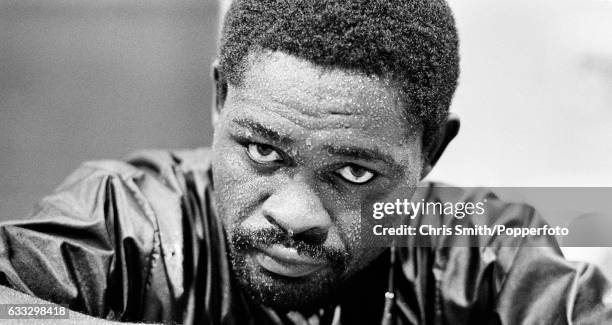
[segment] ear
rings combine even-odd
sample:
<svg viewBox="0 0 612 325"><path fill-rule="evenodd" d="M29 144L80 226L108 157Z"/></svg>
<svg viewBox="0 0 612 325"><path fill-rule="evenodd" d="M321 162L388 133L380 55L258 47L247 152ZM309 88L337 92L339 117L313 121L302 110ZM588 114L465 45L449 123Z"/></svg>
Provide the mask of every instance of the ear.
<svg viewBox="0 0 612 325"><path fill-rule="evenodd" d="M213 106L211 115L213 126L217 123L221 111L225 103L226 98L228 89L227 82L224 75L220 68L218 59L213 62L212 67L214 82Z"/></svg>
<svg viewBox="0 0 612 325"><path fill-rule="evenodd" d="M455 137L458 133L460 128L460 121L458 116L453 113L449 113L448 117L443 126L442 126L438 135L436 143L431 144L425 152L426 158L421 177L421 180L425 178L431 171L442 155L448 145Z"/></svg>

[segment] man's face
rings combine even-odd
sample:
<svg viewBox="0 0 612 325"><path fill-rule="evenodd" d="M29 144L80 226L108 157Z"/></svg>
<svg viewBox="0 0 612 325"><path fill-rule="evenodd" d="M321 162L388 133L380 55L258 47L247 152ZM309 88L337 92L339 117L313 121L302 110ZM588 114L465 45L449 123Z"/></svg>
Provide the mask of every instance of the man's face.
<svg viewBox="0 0 612 325"><path fill-rule="evenodd" d="M394 89L383 80L340 70L326 70L309 62L279 52L252 55L241 87L229 85L227 97L215 127L213 150L213 173L217 211L227 231L233 269L245 293L254 301L278 308L299 309L315 307L333 294L338 285L378 256L382 250L370 248L360 238L361 198L406 195L416 187L422 167L420 128L411 124Z"/></svg>

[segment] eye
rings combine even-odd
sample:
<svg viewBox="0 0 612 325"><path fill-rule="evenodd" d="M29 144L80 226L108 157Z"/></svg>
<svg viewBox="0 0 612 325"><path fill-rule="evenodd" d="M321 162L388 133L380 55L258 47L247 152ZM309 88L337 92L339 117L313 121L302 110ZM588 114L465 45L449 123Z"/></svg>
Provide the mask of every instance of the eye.
<svg viewBox="0 0 612 325"><path fill-rule="evenodd" d="M375 176L374 172L362 167L355 165L349 165L344 167L337 170L336 172L343 178L347 181L352 183L359 184L363 184L371 180Z"/></svg>
<svg viewBox="0 0 612 325"><path fill-rule="evenodd" d="M278 161L282 161L282 158L278 152L270 146L262 144L255 143L251 143L247 145L247 153L250 158L254 161L258 163L266 163Z"/></svg>

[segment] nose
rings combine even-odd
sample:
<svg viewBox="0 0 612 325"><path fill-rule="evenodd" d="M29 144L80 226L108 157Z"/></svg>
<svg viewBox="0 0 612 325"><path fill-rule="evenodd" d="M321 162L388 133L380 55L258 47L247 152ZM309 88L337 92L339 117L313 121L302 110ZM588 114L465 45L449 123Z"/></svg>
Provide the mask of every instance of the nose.
<svg viewBox="0 0 612 325"><path fill-rule="evenodd" d="M268 221L283 229L294 236L295 239L299 238L306 241L319 244L325 241L329 230L333 224L330 216L316 192L304 181L294 179L290 182L278 188L264 203L262 207L262 212Z"/></svg>

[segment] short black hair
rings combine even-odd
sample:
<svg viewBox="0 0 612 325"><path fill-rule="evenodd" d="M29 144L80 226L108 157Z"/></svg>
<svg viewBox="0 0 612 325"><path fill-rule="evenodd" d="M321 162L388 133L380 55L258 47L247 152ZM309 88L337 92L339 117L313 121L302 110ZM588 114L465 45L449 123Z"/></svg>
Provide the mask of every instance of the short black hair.
<svg viewBox="0 0 612 325"><path fill-rule="evenodd" d="M255 50L279 51L307 60L323 67L344 69L386 78L396 85L404 101L409 104L411 114L422 123L424 130L424 149L434 140L442 123L446 119L459 74L458 38L453 15L445 0L234 0L227 14L222 31L220 50L220 68L229 84L240 86L249 52Z"/></svg>

